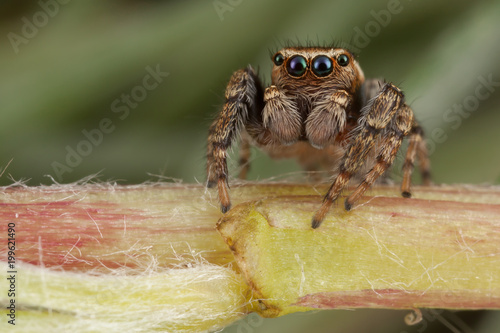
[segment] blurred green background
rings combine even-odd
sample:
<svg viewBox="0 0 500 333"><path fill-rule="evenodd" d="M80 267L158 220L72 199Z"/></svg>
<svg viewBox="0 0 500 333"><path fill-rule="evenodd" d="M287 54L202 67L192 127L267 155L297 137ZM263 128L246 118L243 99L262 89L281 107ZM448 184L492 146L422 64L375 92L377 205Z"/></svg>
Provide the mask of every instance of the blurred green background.
<svg viewBox="0 0 500 333"><path fill-rule="evenodd" d="M500 183L500 60L500 1L441 0L437 1L400 0L352 1L240 0L200 1L70 1L43 0L39 1L1 1L0 6L0 102L3 108L0 124L0 167L4 167L12 160L0 181L3 186L15 180L26 180L29 185L50 184L55 180L64 184L99 172L101 180L115 180L121 183L137 183L155 179L160 175L190 182L204 182L204 152L208 126L222 104L224 88L232 72L249 64L257 68L265 83L269 85L270 55L287 42L294 44L309 42L322 44L340 40L356 52L367 77L382 77L402 87L429 139L434 180L439 183ZM223 332L422 332L422 326L406 327L403 322L404 311L337 311L294 315L274 320L238 323ZM495 312L446 313L441 314L441 320L428 316L425 332L494 332L500 329L500 316ZM299 169L293 161L273 161L255 149L250 179L263 179ZM149 76L151 71L161 71L157 84ZM459 331L446 328L442 321L452 322ZM394 169L395 179L400 177L399 167Z"/></svg>

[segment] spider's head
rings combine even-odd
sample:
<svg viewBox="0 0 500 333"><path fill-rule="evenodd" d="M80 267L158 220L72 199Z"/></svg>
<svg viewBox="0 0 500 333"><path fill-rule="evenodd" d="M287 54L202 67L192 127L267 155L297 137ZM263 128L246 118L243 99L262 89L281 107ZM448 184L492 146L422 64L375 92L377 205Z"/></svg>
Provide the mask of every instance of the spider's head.
<svg viewBox="0 0 500 333"><path fill-rule="evenodd" d="M289 47L278 51L272 58L274 65L272 71L272 84L287 89L313 91L323 88L343 89L354 92L364 82L364 75L358 63L352 53L345 49L341 48L315 47Z"/></svg>

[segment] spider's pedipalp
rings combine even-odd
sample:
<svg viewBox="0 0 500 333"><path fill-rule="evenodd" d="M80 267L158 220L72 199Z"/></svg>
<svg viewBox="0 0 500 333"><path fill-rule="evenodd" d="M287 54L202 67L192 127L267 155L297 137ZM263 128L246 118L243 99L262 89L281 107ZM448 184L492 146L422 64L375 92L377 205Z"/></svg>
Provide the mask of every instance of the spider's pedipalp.
<svg viewBox="0 0 500 333"><path fill-rule="evenodd" d="M300 136L302 126L301 119L296 102L288 96L282 91L278 89L274 84L265 89L264 96L265 106L262 113L263 124L264 128L268 129L273 135L273 142L277 142L285 145L289 145L297 141Z"/></svg>
<svg viewBox="0 0 500 333"><path fill-rule="evenodd" d="M344 90L340 90L326 98L324 98L316 103L306 121L305 128L307 137L310 144L316 148L321 149L332 142L336 138L337 134L343 131L346 125L346 111L352 102L352 96Z"/></svg>

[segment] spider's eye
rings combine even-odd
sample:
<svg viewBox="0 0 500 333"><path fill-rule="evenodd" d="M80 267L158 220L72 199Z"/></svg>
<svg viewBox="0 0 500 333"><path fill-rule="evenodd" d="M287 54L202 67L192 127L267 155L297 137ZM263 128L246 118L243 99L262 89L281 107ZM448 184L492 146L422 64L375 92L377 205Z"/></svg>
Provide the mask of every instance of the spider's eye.
<svg viewBox="0 0 500 333"><path fill-rule="evenodd" d="M287 64L287 70L289 74L293 76L298 77L302 76L305 72L307 68L307 63L306 59L302 56L297 55L292 57L291 57Z"/></svg>
<svg viewBox="0 0 500 333"><path fill-rule="evenodd" d="M278 53L274 56L273 61L276 66L280 66L284 61L284 56L280 53Z"/></svg>
<svg viewBox="0 0 500 333"><path fill-rule="evenodd" d="M341 66L347 66L349 63L349 57L347 56L348 55L342 54L337 57L337 63Z"/></svg>
<svg viewBox="0 0 500 333"><path fill-rule="evenodd" d="M332 72L333 68L333 64L331 60L326 56L318 56L312 60L312 72L319 77L327 76L328 75Z"/></svg>

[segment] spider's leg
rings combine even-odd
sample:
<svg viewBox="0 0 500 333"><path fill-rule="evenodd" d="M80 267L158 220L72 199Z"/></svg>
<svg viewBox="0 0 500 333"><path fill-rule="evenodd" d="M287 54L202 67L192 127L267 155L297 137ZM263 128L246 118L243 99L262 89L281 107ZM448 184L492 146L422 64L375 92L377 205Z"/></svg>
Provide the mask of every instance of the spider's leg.
<svg viewBox="0 0 500 333"><path fill-rule="evenodd" d="M427 186L432 184L431 178L430 165L430 161L428 152L425 140L423 136L423 132L424 131L420 130L420 135L421 137L418 143L417 152L417 156L419 163L419 169L421 174L422 180L423 185Z"/></svg>
<svg viewBox="0 0 500 333"><path fill-rule="evenodd" d="M376 180L380 176L391 166L400 147L405 136L409 134L412 129L413 113L411 109L405 104L396 114L394 118L388 126L386 135L382 141L381 148L376 159L376 163L370 171L365 176L363 180L352 194L345 200L345 209L350 210L352 206L365 192ZM417 146L415 145L418 139L414 139L414 141L410 141L410 146ZM410 154L406 155L411 161L415 154Z"/></svg>
<svg viewBox="0 0 500 333"><path fill-rule="evenodd" d="M247 133L243 134L242 132L240 144L239 159L238 163L240 168L240 170L238 178L242 179L246 179L250 165L251 148L250 141Z"/></svg>
<svg viewBox="0 0 500 333"><path fill-rule="evenodd" d="M334 201L336 200L351 178L364 163L368 152L373 148L376 139L381 131L385 129L394 116L396 112L404 103L404 98L403 94L398 88L391 84L387 83L376 97L370 101L363 111L363 121L360 126L360 131L350 143L341 161L338 175L329 189L320 208L315 214L312 221L312 227L315 228L319 227Z"/></svg>
<svg viewBox="0 0 500 333"><path fill-rule="evenodd" d="M403 171L403 178L401 184L401 193L403 197L407 198L411 197L411 176L413 172L414 166L414 162L419 142L420 139L421 141L421 137L413 127L411 133L409 136L409 141L407 150L405 158L402 169Z"/></svg>
<svg viewBox="0 0 500 333"><path fill-rule="evenodd" d="M225 93L225 102L221 112L211 126L209 131L207 151L207 187L212 187L217 186L218 190L219 199L221 206L221 211L225 213L230 209L231 204L229 196L228 187L227 150L231 145L232 141L239 131L247 122L249 114L257 103L257 98L258 92L262 90L259 79L250 65L247 68L236 71L232 76L227 86Z"/></svg>
<svg viewBox="0 0 500 333"><path fill-rule="evenodd" d="M409 136L409 142L403 167L403 179L401 185L401 192L403 197L411 197L411 177L414 167L414 162L416 155L418 155L419 165L424 185L428 185L430 181L429 160L425 142L423 138L423 130L414 119L414 121Z"/></svg>

